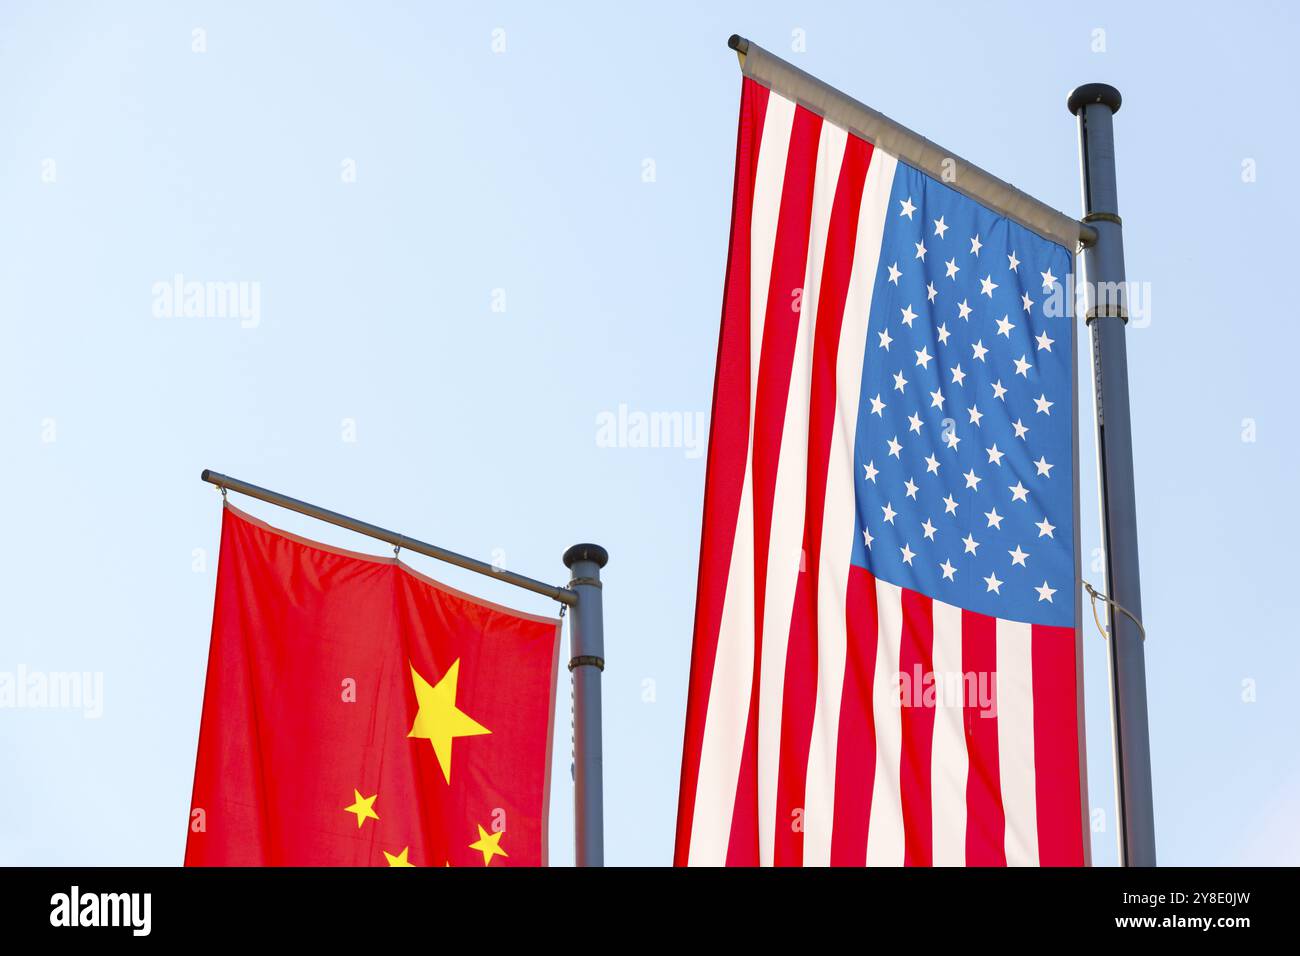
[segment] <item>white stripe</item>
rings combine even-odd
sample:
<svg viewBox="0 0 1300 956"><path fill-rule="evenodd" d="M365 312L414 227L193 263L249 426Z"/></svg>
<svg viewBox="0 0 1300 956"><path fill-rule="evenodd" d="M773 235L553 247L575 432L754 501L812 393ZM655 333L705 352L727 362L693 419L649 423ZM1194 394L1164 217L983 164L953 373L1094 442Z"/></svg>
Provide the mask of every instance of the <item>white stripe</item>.
<svg viewBox="0 0 1300 956"><path fill-rule="evenodd" d="M965 866L966 826L967 817L966 796L968 764L963 715L963 702L973 689L967 687L963 678L962 655L962 610L935 599L932 603L933 636L932 659L937 689L931 760L932 844L932 861L935 866Z"/></svg>
<svg viewBox="0 0 1300 956"><path fill-rule="evenodd" d="M750 705L754 658L754 568L752 482L751 472L753 433L751 429L743 484L702 738L699 771L688 855L688 865L720 866L725 864ZM751 346L750 422L753 418L753 406L775 238L794 110L793 102L772 94L767 105L756 172L751 228L750 338Z"/></svg>
<svg viewBox="0 0 1300 956"><path fill-rule="evenodd" d="M774 488L765 588L760 674L757 757L760 866L773 864L775 828L794 826L795 820L777 819L776 803L779 774L784 681L795 591L806 564L803 546L807 489L807 462L814 335L828 230L848 133L832 124L822 124L814 176L807 260L799 299L798 324ZM774 309L794 306L796 290L774 289Z"/></svg>
<svg viewBox="0 0 1300 956"><path fill-rule="evenodd" d="M998 757L1001 793L1006 822L1004 846L1008 866L1038 866L1032 684L1032 625L998 619L996 629Z"/></svg>
<svg viewBox="0 0 1300 956"><path fill-rule="evenodd" d="M901 588L878 579L876 583L879 630L873 689L873 707L876 737L876 762L869 822L866 862L868 866L903 866L905 858L905 844L900 786L901 762L901 705L898 682L902 629Z"/></svg>
<svg viewBox="0 0 1300 956"><path fill-rule="evenodd" d="M857 527L853 454L868 324L888 202L892 189L897 160L880 150L874 150L868 167L859 214L853 266L845 301L836 372L836 408L829 456L818 583L818 683L806 781L804 865L829 866L831 855L839 725L847 648L846 604L850 563Z"/></svg>

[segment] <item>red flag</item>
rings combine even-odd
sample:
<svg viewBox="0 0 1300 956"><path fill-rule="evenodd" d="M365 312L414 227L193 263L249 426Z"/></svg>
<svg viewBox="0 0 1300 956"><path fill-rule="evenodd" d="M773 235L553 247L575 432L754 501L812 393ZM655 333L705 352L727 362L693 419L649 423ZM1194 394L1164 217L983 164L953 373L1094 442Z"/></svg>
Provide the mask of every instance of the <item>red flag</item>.
<svg viewBox="0 0 1300 956"><path fill-rule="evenodd" d="M393 559L351 553L285 534L229 506L225 507L214 616L185 865L462 866L545 865L549 770L560 621L507 610L446 588Z"/></svg>

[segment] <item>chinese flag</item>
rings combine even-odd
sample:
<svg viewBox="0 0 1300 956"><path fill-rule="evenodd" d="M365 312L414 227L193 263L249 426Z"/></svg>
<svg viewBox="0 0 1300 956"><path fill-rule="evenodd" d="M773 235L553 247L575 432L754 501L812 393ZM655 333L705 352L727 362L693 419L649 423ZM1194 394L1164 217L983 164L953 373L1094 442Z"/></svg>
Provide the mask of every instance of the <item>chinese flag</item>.
<svg viewBox="0 0 1300 956"><path fill-rule="evenodd" d="M227 506L224 511L214 616L185 860L186 865L425 866L545 865L549 767L560 620L521 614L448 589L392 559L362 555L295 538Z"/></svg>

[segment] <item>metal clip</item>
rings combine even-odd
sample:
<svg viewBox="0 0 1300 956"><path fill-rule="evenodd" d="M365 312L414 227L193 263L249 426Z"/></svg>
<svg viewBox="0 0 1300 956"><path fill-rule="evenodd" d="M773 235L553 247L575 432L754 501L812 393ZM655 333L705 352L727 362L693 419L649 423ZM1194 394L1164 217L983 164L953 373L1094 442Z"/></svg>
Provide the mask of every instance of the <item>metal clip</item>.
<svg viewBox="0 0 1300 956"><path fill-rule="evenodd" d="M1103 640L1108 640L1107 629L1102 626L1097 611L1097 599L1102 600L1128 617L1134 622L1144 643L1146 638L1145 629L1141 621L1130 611L1106 595L1098 591L1087 581L1080 581L1090 596L1094 620Z"/></svg>

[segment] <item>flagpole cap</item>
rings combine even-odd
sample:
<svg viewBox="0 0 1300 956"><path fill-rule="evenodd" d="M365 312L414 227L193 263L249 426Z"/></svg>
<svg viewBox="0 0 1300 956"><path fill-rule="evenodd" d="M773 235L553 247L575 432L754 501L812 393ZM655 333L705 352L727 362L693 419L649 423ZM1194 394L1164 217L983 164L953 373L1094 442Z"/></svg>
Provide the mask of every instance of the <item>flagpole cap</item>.
<svg viewBox="0 0 1300 956"><path fill-rule="evenodd" d="M1122 101L1121 94L1115 87L1101 83L1088 83L1078 87L1070 93L1067 102L1068 108L1072 114L1077 115L1082 108L1088 105L1097 104L1105 105L1110 108L1112 114L1119 112Z"/></svg>
<svg viewBox="0 0 1300 956"><path fill-rule="evenodd" d="M742 55L747 54L749 47L749 41L745 38L737 34L732 34L728 39L727 44L730 49Z"/></svg>
<svg viewBox="0 0 1300 956"><path fill-rule="evenodd" d="M598 567L604 568L608 561L608 552L601 546L589 543L574 544L564 552L563 561L566 567L572 568L575 563L582 561L591 561L596 563Z"/></svg>

